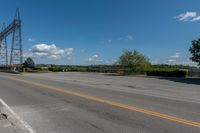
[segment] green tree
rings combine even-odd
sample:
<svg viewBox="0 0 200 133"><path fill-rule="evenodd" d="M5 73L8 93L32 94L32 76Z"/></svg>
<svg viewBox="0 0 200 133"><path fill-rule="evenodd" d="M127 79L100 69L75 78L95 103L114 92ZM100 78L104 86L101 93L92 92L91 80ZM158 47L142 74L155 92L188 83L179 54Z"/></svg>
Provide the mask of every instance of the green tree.
<svg viewBox="0 0 200 133"><path fill-rule="evenodd" d="M133 51L125 50L121 56L119 57L118 64L121 65L124 69L128 69L128 72L139 73L144 73L150 65L149 59L142 54L135 50Z"/></svg>
<svg viewBox="0 0 200 133"><path fill-rule="evenodd" d="M35 66L35 64L32 58L28 57L25 61L24 60L23 67L28 68L34 68Z"/></svg>
<svg viewBox="0 0 200 133"><path fill-rule="evenodd" d="M200 37L198 40L194 40L192 41L192 45L189 49L189 50L192 55L192 57L190 59L193 61L198 63L199 66L200 64Z"/></svg>

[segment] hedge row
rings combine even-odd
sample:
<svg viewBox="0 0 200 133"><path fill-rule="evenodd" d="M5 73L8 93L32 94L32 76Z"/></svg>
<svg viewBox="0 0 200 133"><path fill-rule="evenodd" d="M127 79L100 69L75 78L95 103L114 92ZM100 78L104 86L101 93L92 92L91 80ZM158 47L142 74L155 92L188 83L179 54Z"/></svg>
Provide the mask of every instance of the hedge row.
<svg viewBox="0 0 200 133"><path fill-rule="evenodd" d="M62 72L64 70L62 68L56 67L52 67L48 68L49 71L56 72Z"/></svg>
<svg viewBox="0 0 200 133"><path fill-rule="evenodd" d="M149 70L151 71L147 71L146 74L149 76L157 76L172 77L186 77L187 75L187 71L173 70L174 71L160 70Z"/></svg>

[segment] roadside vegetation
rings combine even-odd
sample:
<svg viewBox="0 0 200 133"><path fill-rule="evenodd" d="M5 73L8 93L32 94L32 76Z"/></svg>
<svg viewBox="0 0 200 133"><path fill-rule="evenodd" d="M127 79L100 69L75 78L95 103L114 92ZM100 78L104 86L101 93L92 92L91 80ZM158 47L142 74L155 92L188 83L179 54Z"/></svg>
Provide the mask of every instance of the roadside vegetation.
<svg viewBox="0 0 200 133"><path fill-rule="evenodd" d="M150 68L151 64L149 61L148 57L145 56L137 51L136 50L132 51L125 50L122 55L121 55L116 63L120 66L120 70L118 70L118 73L123 75L124 74L145 74L148 69Z"/></svg>
<svg viewBox="0 0 200 133"><path fill-rule="evenodd" d="M153 65L149 62L148 58L136 51L128 51L126 50L119 58L119 59L115 64L111 65L90 65L86 66L76 65L65 65L45 64L38 64L33 66L32 64L35 64L29 59L27 60L24 67L25 68L27 72L39 73L46 72L87 72L106 73L118 75L132 75L141 74L151 76L157 76L178 77L185 77L187 74L187 69L193 68L194 67L179 65L168 65L164 64L160 65Z"/></svg>
<svg viewBox="0 0 200 133"><path fill-rule="evenodd" d="M198 40L194 40L192 41L192 45L189 49L190 52L192 56L190 59L195 62L197 62L200 67L200 37Z"/></svg>
<svg viewBox="0 0 200 133"><path fill-rule="evenodd" d="M132 50L124 50L122 54L119 58L114 64L110 65L89 65L85 66L77 65L65 65L45 64L37 64L36 66L32 58L27 58L23 64L23 69L28 72L89 72L110 73L114 73L117 75L130 75L141 74L151 76L155 76L176 77L186 77L188 73L188 70L193 68L197 68L198 67L179 65L172 65L162 64L152 65L150 62L148 57L139 52L135 50L131 51ZM190 52L192 56L190 59L195 62L197 62L199 66L200 64L200 39L192 41L192 45L189 49Z"/></svg>

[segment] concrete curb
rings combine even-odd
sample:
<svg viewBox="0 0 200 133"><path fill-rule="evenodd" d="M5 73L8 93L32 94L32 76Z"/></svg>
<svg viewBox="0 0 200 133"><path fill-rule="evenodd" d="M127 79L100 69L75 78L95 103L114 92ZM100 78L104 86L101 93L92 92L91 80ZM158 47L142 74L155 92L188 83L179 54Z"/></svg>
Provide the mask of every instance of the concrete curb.
<svg viewBox="0 0 200 133"><path fill-rule="evenodd" d="M0 72L8 73L19 74L20 74L20 72L13 70L0 70Z"/></svg>
<svg viewBox="0 0 200 133"><path fill-rule="evenodd" d="M6 114L7 116L7 122L9 122L11 126L10 128L12 128L14 132L12 133L36 133L28 123L26 122L11 109L0 97L0 113ZM0 126L0 130L1 132L1 128ZM8 132L11 133L13 132Z"/></svg>

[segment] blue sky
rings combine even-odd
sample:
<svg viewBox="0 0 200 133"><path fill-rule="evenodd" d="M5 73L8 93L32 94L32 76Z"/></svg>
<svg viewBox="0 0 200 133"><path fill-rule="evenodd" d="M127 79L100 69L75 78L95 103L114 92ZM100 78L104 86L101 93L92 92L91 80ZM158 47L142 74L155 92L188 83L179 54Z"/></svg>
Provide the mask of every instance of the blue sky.
<svg viewBox="0 0 200 133"><path fill-rule="evenodd" d="M0 8L0 23L6 22L8 24L12 21L16 8L19 7L23 26L22 32L23 34L23 39L24 55L33 57L37 63L75 64L85 65L90 64L110 64L118 58L124 49L133 50L137 50L147 56L154 63L185 64L195 65L190 61L188 59L190 55L188 49L191 44L191 41L200 37L200 7L199 9L200 1L198 0L143 0L16 0L0 0L1 3Z"/></svg>

